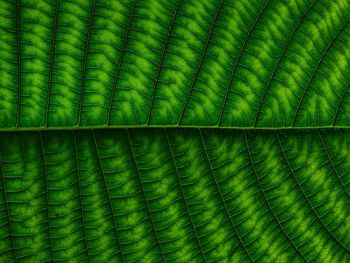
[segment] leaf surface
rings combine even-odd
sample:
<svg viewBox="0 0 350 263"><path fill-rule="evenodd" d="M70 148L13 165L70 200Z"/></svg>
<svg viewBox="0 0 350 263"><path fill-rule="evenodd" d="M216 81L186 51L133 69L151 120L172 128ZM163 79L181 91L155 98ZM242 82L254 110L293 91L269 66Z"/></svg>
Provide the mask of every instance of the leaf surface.
<svg viewBox="0 0 350 263"><path fill-rule="evenodd" d="M23 0L18 4L14 1L1 1L0 52L0 128L90 127L175 126L220 127L341 127L350 125L349 114L349 27L350 7L348 1L280 0L201 1L189 0L160 1L150 0L139 2L130 0L126 1L81 0L73 1L33 1Z"/></svg>
<svg viewBox="0 0 350 263"><path fill-rule="evenodd" d="M342 262L348 258L350 246L350 226L346 218L349 213L349 131L261 132L200 130L192 129L120 129L108 130L8 133L0 134L1 154L1 195L0 199L1 223L0 253L3 258L39 262L52 260L77 262L146 261L150 262L167 261L193 262L210 261L247 262L255 261L304 262Z"/></svg>
<svg viewBox="0 0 350 263"><path fill-rule="evenodd" d="M349 187L350 177L349 143L350 28L350 2L346 0L170 0L55 0L0 0L0 262L348 262L350 258Z"/></svg>

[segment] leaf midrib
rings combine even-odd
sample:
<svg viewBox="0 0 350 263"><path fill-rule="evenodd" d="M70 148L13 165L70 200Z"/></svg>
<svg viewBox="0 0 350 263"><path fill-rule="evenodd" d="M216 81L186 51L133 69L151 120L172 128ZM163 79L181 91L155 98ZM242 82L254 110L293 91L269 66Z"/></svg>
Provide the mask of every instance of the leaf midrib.
<svg viewBox="0 0 350 263"><path fill-rule="evenodd" d="M350 130L350 126L309 126L301 127L303 126L287 127L253 127L223 126L187 125L147 125L141 124L139 125L108 125L86 126L69 126L35 127L20 127L0 128L0 132L14 132L37 131L41 131L78 130L90 130L113 129L176 129L203 129L226 130L243 130L274 131L281 131L316 130Z"/></svg>

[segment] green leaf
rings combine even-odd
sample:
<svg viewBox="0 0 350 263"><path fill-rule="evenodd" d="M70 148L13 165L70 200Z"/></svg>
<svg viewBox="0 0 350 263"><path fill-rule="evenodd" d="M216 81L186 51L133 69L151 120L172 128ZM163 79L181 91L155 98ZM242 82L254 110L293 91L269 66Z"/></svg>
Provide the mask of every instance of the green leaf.
<svg viewBox="0 0 350 263"><path fill-rule="evenodd" d="M349 95L350 77L350 2L346 0L118 0L0 0L0 262L348 262L350 258L350 187Z"/></svg>
<svg viewBox="0 0 350 263"><path fill-rule="evenodd" d="M252 261L265 262L338 262L347 261L350 247L349 200L350 139L349 131L259 132L182 129L154 129L114 130L33 132L29 133L1 133L0 138L1 147L0 246L1 258L27 262L62 261L83 262L139 261L154 262L160 261L193 262L201 261L248 262Z"/></svg>
<svg viewBox="0 0 350 263"><path fill-rule="evenodd" d="M147 0L139 2L129 0L118 1L90 0L60 1L24 0L19 2L3 0L0 4L0 77L0 128L77 127L148 126L245 127L314 127L349 126L349 51L350 46L349 27L350 7L348 1L340 0L271 0L183 1Z"/></svg>

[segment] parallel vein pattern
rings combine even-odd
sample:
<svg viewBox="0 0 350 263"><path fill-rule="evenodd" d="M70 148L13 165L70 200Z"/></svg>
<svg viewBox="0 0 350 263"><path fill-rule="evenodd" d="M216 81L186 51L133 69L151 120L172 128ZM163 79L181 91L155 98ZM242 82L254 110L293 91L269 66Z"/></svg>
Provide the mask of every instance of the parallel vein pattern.
<svg viewBox="0 0 350 263"><path fill-rule="evenodd" d="M2 0L0 7L0 128L92 127L172 126L268 128L279 127L337 127L350 126L350 50L350 0L218 0L205 1L187 0L120 0L116 1L94 0Z"/></svg>
<svg viewBox="0 0 350 263"><path fill-rule="evenodd" d="M263 132L181 129L108 129L103 130L0 133L0 257L2 262L198 262L348 262L350 258L350 210L349 205L350 162L349 131Z"/></svg>

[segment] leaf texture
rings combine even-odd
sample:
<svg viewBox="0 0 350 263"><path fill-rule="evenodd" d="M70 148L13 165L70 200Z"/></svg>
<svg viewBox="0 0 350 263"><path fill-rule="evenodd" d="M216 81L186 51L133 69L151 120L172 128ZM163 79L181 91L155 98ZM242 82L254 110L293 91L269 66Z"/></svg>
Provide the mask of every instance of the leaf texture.
<svg viewBox="0 0 350 263"><path fill-rule="evenodd" d="M41 0L24 0L18 1L2 0L0 7L0 128L90 127L141 126L252 127L268 128L279 127L338 127L349 126L349 51L350 46L349 27L350 8L348 0L216 0L206 1L184 0L146 0L142 1L68 0L47 1Z"/></svg>
<svg viewBox="0 0 350 263"><path fill-rule="evenodd" d="M0 0L0 262L350 262L350 187L349 130L350 96L348 90L350 83L350 2L346 0L116 0Z"/></svg>
<svg viewBox="0 0 350 263"><path fill-rule="evenodd" d="M0 229L0 257L3 262L45 262L49 261L78 262L309 262L348 262L350 253L349 189L349 131L306 131L302 132L226 131L195 129L110 129L103 130L0 133L1 164Z"/></svg>

